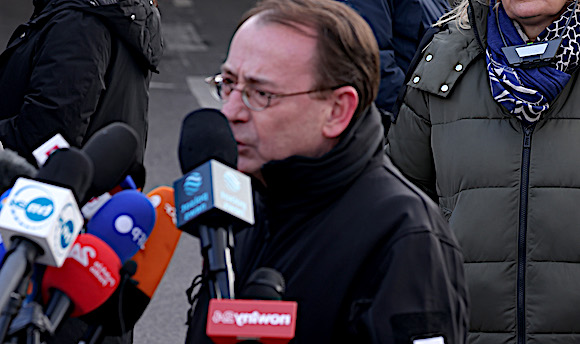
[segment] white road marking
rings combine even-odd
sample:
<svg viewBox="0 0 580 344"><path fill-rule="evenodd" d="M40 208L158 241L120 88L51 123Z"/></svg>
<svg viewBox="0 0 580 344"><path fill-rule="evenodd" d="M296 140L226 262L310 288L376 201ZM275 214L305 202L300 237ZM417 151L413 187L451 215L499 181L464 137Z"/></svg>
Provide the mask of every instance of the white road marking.
<svg viewBox="0 0 580 344"><path fill-rule="evenodd" d="M213 98L209 91L208 85L204 82L205 76L187 76L186 80L190 91L197 101L202 108L212 108L221 109L221 103Z"/></svg>
<svg viewBox="0 0 580 344"><path fill-rule="evenodd" d="M176 7L184 8L187 7L192 7L193 5L193 1L191 0L173 0L173 5Z"/></svg>

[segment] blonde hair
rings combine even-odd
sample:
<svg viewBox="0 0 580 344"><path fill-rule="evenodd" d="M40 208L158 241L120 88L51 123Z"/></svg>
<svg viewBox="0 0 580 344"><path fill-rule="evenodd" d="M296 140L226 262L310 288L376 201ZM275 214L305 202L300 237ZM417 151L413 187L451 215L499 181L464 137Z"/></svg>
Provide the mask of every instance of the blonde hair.
<svg viewBox="0 0 580 344"><path fill-rule="evenodd" d="M469 20L469 15L468 11L469 5L469 0L462 0L454 6L452 10L443 15L433 26L442 26L450 22L455 21L457 26L462 29L471 29L471 24ZM488 6L490 1L486 0L473 0L479 2L484 5Z"/></svg>

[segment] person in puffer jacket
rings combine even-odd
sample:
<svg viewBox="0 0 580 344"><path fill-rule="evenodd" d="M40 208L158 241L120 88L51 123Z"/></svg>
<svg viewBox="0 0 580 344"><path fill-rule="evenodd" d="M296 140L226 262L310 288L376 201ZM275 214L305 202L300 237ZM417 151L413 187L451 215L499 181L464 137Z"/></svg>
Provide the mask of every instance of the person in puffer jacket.
<svg viewBox="0 0 580 344"><path fill-rule="evenodd" d="M505 0L501 2L466 0L438 24L439 31L421 51L420 59L410 74L396 119L388 135L387 153L404 174L436 200L462 247L471 308L469 344L547 344L580 343L580 294L577 290L580 280L580 160L578 156L580 139L580 88L577 84L579 48L576 33L580 27L577 3L563 0Z"/></svg>

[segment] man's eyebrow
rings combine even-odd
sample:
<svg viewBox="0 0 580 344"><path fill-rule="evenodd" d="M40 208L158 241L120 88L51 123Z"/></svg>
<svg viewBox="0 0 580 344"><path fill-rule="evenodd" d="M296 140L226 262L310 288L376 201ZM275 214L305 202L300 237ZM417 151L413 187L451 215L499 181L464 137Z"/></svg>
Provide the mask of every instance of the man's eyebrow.
<svg viewBox="0 0 580 344"><path fill-rule="evenodd" d="M249 84L258 85L275 86L275 83L269 79L252 76L247 76L245 77L244 78L245 82ZM222 73L225 73L233 76L237 78L239 78L239 76L226 66L222 64L221 69Z"/></svg>

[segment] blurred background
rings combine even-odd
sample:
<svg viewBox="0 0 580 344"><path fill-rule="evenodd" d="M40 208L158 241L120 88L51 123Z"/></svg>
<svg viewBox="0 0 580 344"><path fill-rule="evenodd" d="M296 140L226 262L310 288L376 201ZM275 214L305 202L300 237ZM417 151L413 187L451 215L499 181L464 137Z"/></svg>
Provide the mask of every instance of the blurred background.
<svg viewBox="0 0 580 344"><path fill-rule="evenodd" d="M150 91L149 116L149 129L145 160L147 172L145 194L160 185L170 185L181 176L177 154L177 150L182 119L190 112L202 107L219 107L207 91L203 78L217 72L226 55L230 38L241 15L254 4L256 0L158 0L163 23L163 34L165 42L165 52L159 68L160 73L153 76ZM201 272L201 258L197 239L183 233L169 267L149 306L135 327L134 344L184 343L186 329L185 323L189 305L185 291L190 286L193 278ZM17 26L27 21L33 11L32 0L0 0L0 51L3 51L12 33Z"/></svg>

